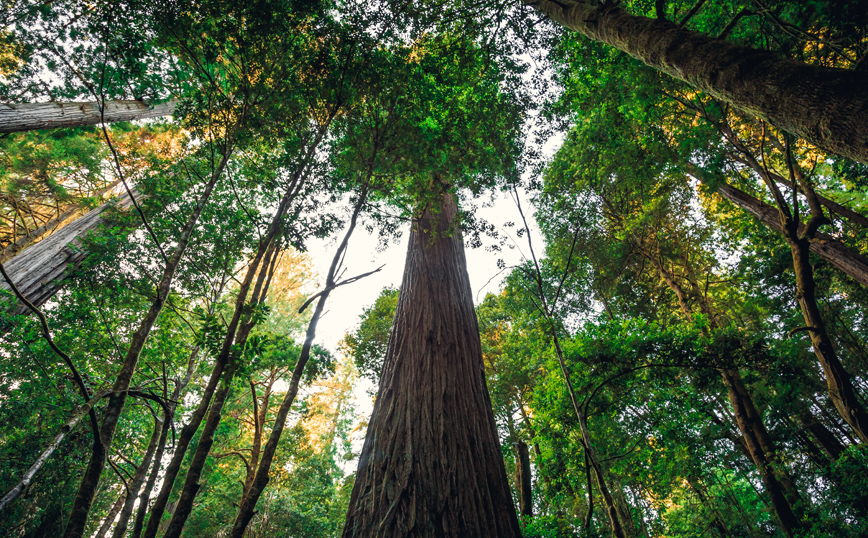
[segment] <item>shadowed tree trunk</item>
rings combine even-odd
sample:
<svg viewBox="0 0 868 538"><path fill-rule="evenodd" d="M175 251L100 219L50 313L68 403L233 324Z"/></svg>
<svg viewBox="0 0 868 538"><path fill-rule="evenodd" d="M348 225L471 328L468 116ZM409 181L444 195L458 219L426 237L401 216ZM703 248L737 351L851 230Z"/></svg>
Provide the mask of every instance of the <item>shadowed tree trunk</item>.
<svg viewBox="0 0 868 538"><path fill-rule="evenodd" d="M771 52L739 46L727 41L685 29L669 21L631 15L612 2L524 0L554 22L594 40L613 46L654 68L777 126L824 149L868 164L868 72L815 66L787 59Z"/></svg>
<svg viewBox="0 0 868 538"><path fill-rule="evenodd" d="M156 413L154 429L147 449L142 461L133 479L129 484L129 488L115 528L112 534L112 538L123 538L126 533L131 515L133 511L135 502L139 494L141 488L147 478L151 463L162 435L164 421L165 418Z"/></svg>
<svg viewBox="0 0 868 538"><path fill-rule="evenodd" d="M65 128L106 123L161 117L171 115L178 101L172 100L152 106L142 101L134 100L105 101L104 118L97 102L80 102L60 103L56 102L17 104L0 104L0 133L8 133L65 127Z"/></svg>
<svg viewBox="0 0 868 538"><path fill-rule="evenodd" d="M533 514L532 487L532 481L530 460L528 446L523 440L516 441L516 453L517 457L516 466L517 484L519 491L519 505L522 518L531 518Z"/></svg>
<svg viewBox="0 0 868 538"><path fill-rule="evenodd" d="M797 488L789 476L774 462L776 449L749 392L742 379L738 369L720 369L737 424L750 457L759 472L785 535L790 536L802 526L794 508L801 504L802 500ZM688 292L651 252L642 249L643 253L655 268L658 274L676 295L680 309L686 317L694 314L689 302ZM701 312L709 317L711 328L719 328L716 316L704 297L696 293L694 287L694 298L700 307Z"/></svg>
<svg viewBox="0 0 868 538"><path fill-rule="evenodd" d="M382 373L377 399L362 451L343 534L343 538L454 537L520 538L521 534L514 509L485 380L480 340L460 233L449 233L458 211L453 197L445 194L439 214L429 209L413 224L400 296Z"/></svg>

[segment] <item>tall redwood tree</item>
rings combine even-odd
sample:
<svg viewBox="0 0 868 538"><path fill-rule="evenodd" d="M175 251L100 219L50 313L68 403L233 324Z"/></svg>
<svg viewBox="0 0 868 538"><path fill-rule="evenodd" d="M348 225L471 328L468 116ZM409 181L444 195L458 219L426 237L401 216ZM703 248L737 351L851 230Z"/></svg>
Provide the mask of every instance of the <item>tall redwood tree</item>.
<svg viewBox="0 0 868 538"><path fill-rule="evenodd" d="M456 229L457 205L452 195L445 194L441 208L428 208L413 225L402 285L376 401L361 456L343 534L343 538L454 537L521 537L508 482L484 375L481 346L461 236Z"/></svg>

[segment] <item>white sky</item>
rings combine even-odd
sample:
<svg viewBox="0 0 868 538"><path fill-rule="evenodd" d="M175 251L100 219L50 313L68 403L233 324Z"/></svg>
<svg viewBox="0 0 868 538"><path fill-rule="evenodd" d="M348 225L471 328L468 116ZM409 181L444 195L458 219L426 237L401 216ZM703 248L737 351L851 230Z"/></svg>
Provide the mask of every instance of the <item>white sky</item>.
<svg viewBox="0 0 868 538"><path fill-rule="evenodd" d="M370 271L385 264L382 270L357 282L337 289L331 294L326 307L326 313L318 326L316 342L335 352L344 334L355 329L364 308L373 304L383 288L387 286L399 287L402 279L409 235L409 224L405 227L399 244L390 244L386 251L376 252L378 238L361 229L356 231L350 241L344 265L347 269L346 276L352 276ZM498 293L501 283L509 271L500 272L497 266L497 259L503 259L508 267L522 262L522 254L529 254L525 237L520 239L515 236L516 227L502 228L504 222L513 221L518 226L521 221L517 208L508 193L500 193L492 207L478 207L476 215L496 226L501 234L508 233L519 248L504 248L499 252L489 252L483 247L474 249L465 248L468 265L468 271L475 302L481 301L487 292ZM325 275L332 260L336 247L336 239L343 236L343 230L328 239L309 241L308 252L319 275ZM533 209L528 200L523 196L522 207L534 234L534 246L537 256L541 254L544 245L533 220Z"/></svg>

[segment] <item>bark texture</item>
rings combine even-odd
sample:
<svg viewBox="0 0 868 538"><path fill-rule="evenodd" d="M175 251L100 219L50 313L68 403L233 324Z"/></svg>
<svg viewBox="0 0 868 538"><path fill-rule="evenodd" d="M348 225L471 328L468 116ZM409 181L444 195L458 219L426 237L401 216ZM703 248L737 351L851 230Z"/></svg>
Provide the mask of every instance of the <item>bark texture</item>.
<svg viewBox="0 0 868 538"><path fill-rule="evenodd" d="M531 518L533 515L532 482L531 467L528 447L526 443L520 440L516 444L516 452L517 458L516 465L517 487L519 491L519 505L522 518Z"/></svg>
<svg viewBox="0 0 868 538"><path fill-rule="evenodd" d="M343 538L452 537L521 537L504 466L483 369L481 346L460 234L448 231L458 212L453 197L446 194L439 215L428 209L413 226L402 284L377 398L361 456L343 534Z"/></svg>
<svg viewBox="0 0 868 538"><path fill-rule="evenodd" d="M114 200L92 210L36 244L14 256L5 266L10 276L24 296L37 307L41 306L59 290L58 282L65 277L70 266L78 266L89 254L79 246L82 238L100 226L103 222L102 213L111 206L123 210L132 206L132 199L125 193ZM30 310L24 305L20 304L15 307L16 314L27 314ZM0 279L0 289L8 290L8 285ZM134 195L138 194L133 190Z"/></svg>
<svg viewBox="0 0 868 538"><path fill-rule="evenodd" d="M8 133L66 127L66 128L100 124L103 120L107 123L161 117L171 115L178 101L172 100L152 106L142 101L134 100L115 100L105 102L104 116L97 102L82 102L60 103L56 102L17 104L0 104L0 133Z"/></svg>
<svg viewBox="0 0 868 538"><path fill-rule="evenodd" d="M631 15L611 2L578 2L566 4L549 0L524 0L550 19L593 40L608 44L673 77L773 124L824 149L868 164L868 72L815 66L784 58L774 53L735 45L728 41L685 29L668 21Z"/></svg>

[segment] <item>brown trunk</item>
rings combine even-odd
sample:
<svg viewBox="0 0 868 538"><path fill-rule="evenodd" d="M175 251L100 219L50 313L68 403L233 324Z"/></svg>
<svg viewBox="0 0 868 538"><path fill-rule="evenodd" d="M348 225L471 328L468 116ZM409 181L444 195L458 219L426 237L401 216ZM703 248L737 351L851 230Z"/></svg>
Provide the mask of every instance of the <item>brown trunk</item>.
<svg viewBox="0 0 868 538"><path fill-rule="evenodd" d="M139 506L134 523L131 538L139 538L143 529L144 521L148 511L148 504L161 467L162 458L164 453L170 427L170 423L174 415L174 408L172 413L165 414L160 437L153 461L153 465L142 493L139 497Z"/></svg>
<svg viewBox="0 0 868 538"><path fill-rule="evenodd" d="M797 422L813 437L813 440L822 452L829 463L833 463L837 461L846 448L836 435L817 419L811 412L806 405L799 403L799 408L796 417Z"/></svg>
<svg viewBox="0 0 868 538"><path fill-rule="evenodd" d="M799 518L794 511L794 507L800 505L802 500L797 488L788 475L775 464L775 447L749 392L745 386L738 370L725 370L720 370L725 384L736 421L749 454L761 476L783 530L787 536L792 536L801 526ZM679 305L683 314L688 315L692 313L685 290L675 279L658 261L655 266L659 274L667 283L679 299ZM697 295L697 301L703 313L711 316L712 310L703 296Z"/></svg>
<svg viewBox="0 0 868 538"><path fill-rule="evenodd" d="M139 498L139 505L132 532L132 538L139 538L142 532L145 519L148 512L148 504L161 467L169 430L172 429L172 424L177 407L177 403L171 403L181 401L184 393L198 366L198 362L201 345L197 345L191 352L185 376L176 384L169 400L168 406L164 408L164 414L161 433L157 449L154 456L153 467L146 483L143 491ZM218 289L214 294L213 299L219 296L224 288L226 281L225 278ZM209 315L213 314L217 301L212 299L208 313ZM181 438L186 433L190 435L189 430L186 426L182 432ZM210 401L210 392L206 398ZM170 483L174 481L173 473ZM180 438L178 444L182 443Z"/></svg>
<svg viewBox="0 0 868 538"><path fill-rule="evenodd" d="M245 483L244 494L229 538L242 538L250 521L255 514L255 507L270 480L270 470L276 450L286 424L287 417L298 391L305 367L310 357L310 353L316 333L316 328L321 317L327 300L331 292L338 285L336 278L350 239L356 227L360 213L366 201L368 191L366 185L360 192L347 230L334 256L327 274L325 289L320 293L317 305L309 323L300 355L293 372L289 387L275 417L275 422L265 446L260 455L258 466L252 459L248 469L248 480L252 470L256 469L249 484ZM260 424L265 417L263 412Z"/></svg>
<svg viewBox="0 0 868 538"><path fill-rule="evenodd" d="M520 514L523 519L533 517L532 482L531 469L528 445L523 441L520 440L516 442L516 451L517 459L516 464L517 488L519 492L519 500Z"/></svg>
<svg viewBox="0 0 868 538"><path fill-rule="evenodd" d="M155 421L154 430L142 461L128 487L127 496L120 513L118 521L112 534L112 538L123 538L128 527L129 520L132 514L135 502L141 488L144 483L147 476L163 430L164 419L155 414Z"/></svg>
<svg viewBox="0 0 868 538"><path fill-rule="evenodd" d="M175 272L185 252L200 215L227 163L231 152L230 148L226 147L220 163L214 170L178 238L175 249L165 266L157 291L157 296L133 335L126 355L113 385L100 430L100 436L103 448L94 452L86 469L74 501L67 527L64 533L64 538L82 538L87 519L106 459L106 452L111 446L113 438L141 352L169 294Z"/></svg>
<svg viewBox="0 0 868 538"><path fill-rule="evenodd" d="M126 491L124 490L113 504L93 538L104 538L113 524L116 517L127 497Z"/></svg>
<svg viewBox="0 0 868 538"><path fill-rule="evenodd" d="M557 23L589 38L610 45L671 76L777 126L824 149L868 164L868 72L815 66L783 58L775 53L735 45L730 42L685 29L668 21L631 15L613 3L580 2L564 4L550 0L526 1Z"/></svg>
<svg viewBox="0 0 868 538"><path fill-rule="evenodd" d="M222 408L230 393L233 378L238 366L237 361L227 366L220 387L215 393L204 428L186 476L181 494L163 538L178 538L189 515L192 510L193 503L200 487L199 480L206 461L214 441L216 431L221 419Z"/></svg>
<svg viewBox="0 0 868 538"><path fill-rule="evenodd" d="M830 398L842 417L853 429L862 443L868 443L868 413L859 401L849 374L842 365L834 349L816 300L816 286L813 275L813 269L810 264L808 251L811 241L803 236L793 237L797 233L793 229L786 237L791 249L796 277L796 297L799 303L815 353L819 360L826 378Z"/></svg>
<svg viewBox="0 0 868 538"><path fill-rule="evenodd" d="M246 309L248 294L254 278L268 250L281 230L283 217L288 207L299 193L306 179L307 167L313 157L314 152L326 133L329 122L318 129L313 139L294 174L269 225L266 235L259 242L256 254L251 262L244 280L239 288L235 301L233 315L228 326L221 350L215 361L215 365L202 399L191 417L190 422L184 427L177 446L166 472L162 489L156 499L144 533L144 538L155 538L160 529L161 519L168 506L168 500L188 446L205 416L213 394L228 362L233 343L242 346L240 334L236 336L243 313Z"/></svg>
<svg viewBox="0 0 868 538"><path fill-rule="evenodd" d="M20 104L0 104L0 133L8 133L65 127L75 127L115 122L167 116L174 112L177 101L172 100L152 106L142 101L132 100L118 100L105 102L104 117L97 102L60 103L56 102Z"/></svg>
<svg viewBox="0 0 868 538"><path fill-rule="evenodd" d="M193 507L194 500L201 486L199 480L214 442L216 432L222 418L222 409L229 395L234 374L239 366L240 357L232 357L231 347L226 344L234 341L234 348L243 350L249 335L255 324L248 313L243 321L241 317L249 303L243 302L239 303L236 297L236 311L231 324L223 343L223 348L216 361L226 365L220 387L214 394L205 424L184 481L181 493L163 538L176 538L180 535ZM263 258L257 258L248 270L248 274L245 280L248 286L241 285L245 296L253 275L258 273L249 304L257 305L264 294L263 285L266 280L271 258L277 256L278 239L273 236L264 240L271 242ZM234 328L240 324L236 335Z"/></svg>
<svg viewBox="0 0 868 538"><path fill-rule="evenodd" d="M688 163L680 163L688 173L702 183L713 187L719 194L734 204L751 214L767 226L780 233L784 232L779 218L777 209L728 184L720 178L711 178L709 174L697 167ZM817 232L813 235L817 241L811 241L809 245L810 251L828 262L863 285L868 286L868 260L833 237ZM800 235L806 229L803 223L799 228Z"/></svg>
<svg viewBox="0 0 868 538"><path fill-rule="evenodd" d="M482 537L517 538L521 536L504 466L484 374L481 346L461 237L452 227L457 216L457 206L452 195L445 195L439 213L428 210L413 224L402 286L375 405L363 447L343 534L343 538L454 537Z"/></svg>
<svg viewBox="0 0 868 538"><path fill-rule="evenodd" d="M787 536L792 536L801 526L800 521L793 508L802 502L798 490L786 474L777 470L774 460L775 448L746 388L737 371L722 370L722 373L739 427L742 433L752 459L763 481L781 525L782 529Z"/></svg>

